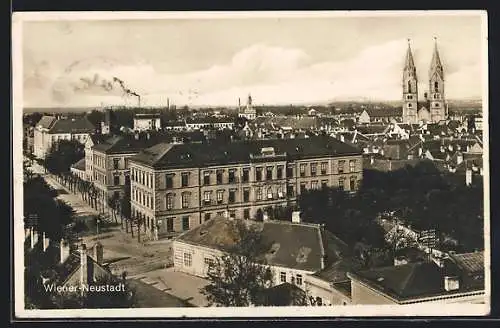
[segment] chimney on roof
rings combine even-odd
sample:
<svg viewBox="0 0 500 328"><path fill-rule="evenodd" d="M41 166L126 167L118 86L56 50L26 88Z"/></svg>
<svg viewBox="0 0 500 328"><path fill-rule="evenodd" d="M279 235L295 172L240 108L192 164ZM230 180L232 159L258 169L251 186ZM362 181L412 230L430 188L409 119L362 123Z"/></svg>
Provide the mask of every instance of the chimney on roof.
<svg viewBox="0 0 500 328"><path fill-rule="evenodd" d="M135 133L135 139L138 140L139 140L139 133L137 130Z"/></svg>
<svg viewBox="0 0 500 328"><path fill-rule="evenodd" d="M459 278L456 276L445 276L444 279L444 289L447 291L451 291L458 290L460 285L459 282Z"/></svg>
<svg viewBox="0 0 500 328"><path fill-rule="evenodd" d="M440 152L443 153L445 152L445 148L442 144L440 147Z"/></svg>
<svg viewBox="0 0 500 328"><path fill-rule="evenodd" d="M88 283L88 273L87 252L86 245L82 243L79 247L80 263L80 285L85 287ZM82 291L83 293L83 289L82 287Z"/></svg>
<svg viewBox="0 0 500 328"><path fill-rule="evenodd" d="M341 134L340 137L340 141L343 142L345 141L344 135Z"/></svg>
<svg viewBox="0 0 500 328"><path fill-rule="evenodd" d="M301 212L299 211L294 211L293 210L291 219L292 223L301 223L301 216L300 218Z"/></svg>
<svg viewBox="0 0 500 328"><path fill-rule="evenodd" d="M45 252L47 249L49 245L50 241L50 240L46 234L47 233L43 232L42 237L43 248L43 252Z"/></svg>
<svg viewBox="0 0 500 328"><path fill-rule="evenodd" d="M94 245L93 252L93 258L98 264L102 265L103 261L103 247L101 243L99 242L98 242Z"/></svg>
<svg viewBox="0 0 500 328"><path fill-rule="evenodd" d="M70 252L70 248L69 243L66 242L66 240L62 239L60 241L60 262L61 264L64 263L69 256Z"/></svg>
<svg viewBox="0 0 500 328"><path fill-rule="evenodd" d="M408 263L408 260L403 256L398 256L394 258L394 266L396 266L403 265Z"/></svg>
<svg viewBox="0 0 500 328"><path fill-rule="evenodd" d="M470 186L472 183L472 170L470 168L466 168L466 173L465 182L466 186Z"/></svg>
<svg viewBox="0 0 500 328"><path fill-rule="evenodd" d="M38 241L38 233L34 230L33 226L31 229L30 227L30 235L31 249L33 249L37 243Z"/></svg>

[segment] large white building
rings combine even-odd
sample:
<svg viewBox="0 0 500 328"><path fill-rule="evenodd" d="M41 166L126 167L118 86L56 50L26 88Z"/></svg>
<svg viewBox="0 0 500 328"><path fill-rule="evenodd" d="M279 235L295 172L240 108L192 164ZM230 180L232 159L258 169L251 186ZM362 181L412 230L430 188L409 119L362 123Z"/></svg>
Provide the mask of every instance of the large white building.
<svg viewBox="0 0 500 328"><path fill-rule="evenodd" d="M140 114L136 114L134 117L134 130L137 131L156 130L160 130L161 128L161 123L160 114L146 114L142 113Z"/></svg>
<svg viewBox="0 0 500 328"><path fill-rule="evenodd" d="M90 134L95 133L95 128L92 124L86 117L72 118L57 118L53 116L43 116L35 127L34 136L34 154L37 158L44 159L46 155L49 151L53 144L60 140L76 140L81 143L85 144Z"/></svg>

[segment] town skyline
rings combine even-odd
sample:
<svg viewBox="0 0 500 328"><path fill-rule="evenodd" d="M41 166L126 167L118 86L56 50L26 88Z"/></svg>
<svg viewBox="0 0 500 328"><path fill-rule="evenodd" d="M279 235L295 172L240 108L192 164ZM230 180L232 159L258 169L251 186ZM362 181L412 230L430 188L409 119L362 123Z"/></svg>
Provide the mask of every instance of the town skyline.
<svg viewBox="0 0 500 328"><path fill-rule="evenodd" d="M137 105L137 97L122 97L123 90L115 87L102 88L116 77L125 83L125 88L141 97L140 104L144 106L165 106L169 102L178 106L202 107L207 106L236 106L240 97L243 106L249 93L253 96L255 105L317 104L338 101L396 101L401 99L401 81L405 54L410 40L416 66L420 99L428 87L428 74L435 37L444 67L447 99L482 99L482 55L481 16L455 16L447 14L426 16L299 18L195 19L72 21L25 22L23 37L23 65L24 107L79 107ZM457 39L455 33L458 27L461 31L461 38ZM47 38L38 37L42 32ZM48 48L46 40L51 40Z"/></svg>

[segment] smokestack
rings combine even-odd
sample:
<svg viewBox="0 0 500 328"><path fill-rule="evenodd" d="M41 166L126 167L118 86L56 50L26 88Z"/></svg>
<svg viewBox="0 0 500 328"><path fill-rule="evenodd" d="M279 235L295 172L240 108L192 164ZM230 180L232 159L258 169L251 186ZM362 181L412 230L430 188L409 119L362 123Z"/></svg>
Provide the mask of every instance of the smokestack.
<svg viewBox="0 0 500 328"><path fill-rule="evenodd" d="M141 107L141 96L139 95L137 95L138 101L138 107Z"/></svg>
<svg viewBox="0 0 500 328"><path fill-rule="evenodd" d="M241 100L242 99L238 98L238 108L241 108Z"/></svg>
<svg viewBox="0 0 500 328"><path fill-rule="evenodd" d="M167 99L167 108L169 111L170 107L170 102L168 97Z"/></svg>

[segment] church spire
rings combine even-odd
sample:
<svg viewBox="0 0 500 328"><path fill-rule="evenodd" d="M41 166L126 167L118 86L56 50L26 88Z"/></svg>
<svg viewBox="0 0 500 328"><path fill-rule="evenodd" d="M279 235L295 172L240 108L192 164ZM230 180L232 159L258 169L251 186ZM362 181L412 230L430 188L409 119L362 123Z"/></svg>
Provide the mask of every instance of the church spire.
<svg viewBox="0 0 500 328"><path fill-rule="evenodd" d="M415 70L415 67L412 52L410 43L410 39L408 39L408 47L406 55L405 65L405 69L414 70Z"/></svg>
<svg viewBox="0 0 500 328"><path fill-rule="evenodd" d="M434 49L432 58L431 63L429 74L430 77L437 73L441 79L444 79L443 72L443 67L441 62L437 45L437 39L438 38L434 37Z"/></svg>

